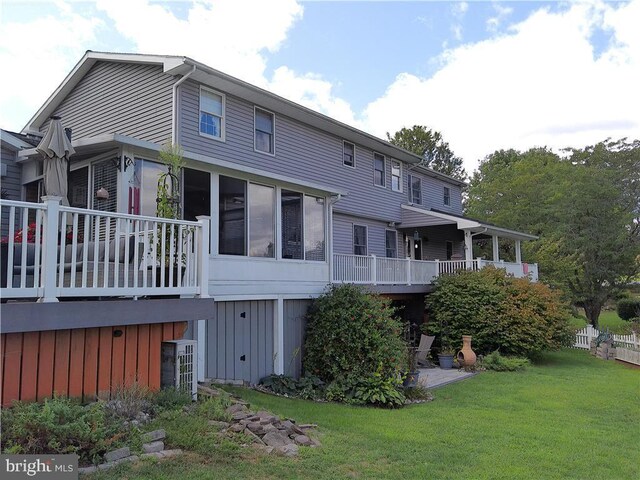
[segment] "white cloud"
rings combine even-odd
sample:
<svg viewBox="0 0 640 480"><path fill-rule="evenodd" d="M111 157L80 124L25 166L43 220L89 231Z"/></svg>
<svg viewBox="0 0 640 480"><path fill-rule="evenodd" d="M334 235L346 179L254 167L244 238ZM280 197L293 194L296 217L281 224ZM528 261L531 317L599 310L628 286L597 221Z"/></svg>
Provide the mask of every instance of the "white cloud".
<svg viewBox="0 0 640 480"><path fill-rule="evenodd" d="M87 43L94 40L96 30L101 24L100 19L86 18L74 12L69 4L58 0L53 6L57 10L57 14L25 19L15 23L2 22L0 30L0 65L4 66L2 87L0 91L0 126L10 130L20 130L66 76L85 51Z"/></svg>
<svg viewBox="0 0 640 480"><path fill-rule="evenodd" d="M497 32L500 26L507 17L513 13L513 8L504 6L497 2L493 2L492 6L496 14L494 17L490 17L486 22L486 26L488 31L493 33Z"/></svg>
<svg viewBox="0 0 640 480"><path fill-rule="evenodd" d="M477 166L477 160L497 149L511 147L525 149L534 146L546 145L556 148L587 145L610 137L637 137L640 130L640 96L636 94L640 79L640 59L638 29L631 20L639 18L640 0L627 5L575 4L563 12L553 13L544 9L537 11L526 20L510 28L510 34L447 51L442 56L443 67L431 78L425 79L407 74L400 74L382 97L367 106L364 122L368 130L377 135L415 124L423 124L441 131L456 153L464 158L467 169L471 171ZM611 28L616 40L611 48L596 58L589 38L594 28Z"/></svg>

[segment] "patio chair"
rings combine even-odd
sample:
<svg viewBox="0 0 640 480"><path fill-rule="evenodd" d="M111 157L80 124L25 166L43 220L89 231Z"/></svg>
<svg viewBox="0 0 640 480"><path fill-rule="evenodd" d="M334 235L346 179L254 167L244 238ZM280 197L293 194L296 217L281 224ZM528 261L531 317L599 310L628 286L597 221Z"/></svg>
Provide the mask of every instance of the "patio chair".
<svg viewBox="0 0 640 480"><path fill-rule="evenodd" d="M418 366L426 367L430 368L435 366L427 357L434 340L436 336L421 335L420 341L416 354Z"/></svg>

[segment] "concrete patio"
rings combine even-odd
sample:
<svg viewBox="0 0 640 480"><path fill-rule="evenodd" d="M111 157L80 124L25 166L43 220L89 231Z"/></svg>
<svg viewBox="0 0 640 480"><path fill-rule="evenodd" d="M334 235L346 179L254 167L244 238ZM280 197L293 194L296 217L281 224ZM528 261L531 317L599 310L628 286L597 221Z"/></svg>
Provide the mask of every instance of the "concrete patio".
<svg viewBox="0 0 640 480"><path fill-rule="evenodd" d="M419 378L418 380L419 384L426 388L436 388L471 377L477 374L477 372L467 372L461 369L421 368Z"/></svg>

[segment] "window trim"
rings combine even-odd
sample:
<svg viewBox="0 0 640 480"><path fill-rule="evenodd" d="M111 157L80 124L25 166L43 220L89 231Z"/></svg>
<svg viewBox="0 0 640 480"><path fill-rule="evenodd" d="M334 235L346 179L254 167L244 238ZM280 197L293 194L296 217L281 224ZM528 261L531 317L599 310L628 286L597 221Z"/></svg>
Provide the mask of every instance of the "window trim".
<svg viewBox="0 0 640 480"><path fill-rule="evenodd" d="M345 140L343 140L343 147L342 164L343 166L354 169L356 168L356 144ZM353 148L353 156L352 165L347 164L344 160L345 156L345 145L348 144L352 146Z"/></svg>
<svg viewBox="0 0 640 480"><path fill-rule="evenodd" d="M450 187L446 186L443 186L443 205L451 207L451 191Z"/></svg>
<svg viewBox="0 0 640 480"><path fill-rule="evenodd" d="M355 224L354 222L352 229L352 244L354 255L357 255L368 256L368 227L367 225L359 224ZM358 227L363 227L365 230L365 237L364 235L365 243L364 245L365 249L365 253L363 254L356 254L355 251L356 244L355 243L356 236L355 233L355 228Z"/></svg>
<svg viewBox="0 0 640 480"><path fill-rule="evenodd" d="M409 202L410 204L421 205L422 205L422 185L421 178L417 176L409 174L408 177L408 184ZM414 195L413 187L412 182L413 184L413 179L417 179L419 181L420 185L419 184L420 197L419 202L416 202L413 193Z"/></svg>
<svg viewBox="0 0 640 480"><path fill-rule="evenodd" d="M199 99L198 122L198 129L199 135L208 138L218 141L225 142L226 140L226 95L222 93L202 85L201 84L199 91ZM202 132L200 128L200 116L203 111L212 115L217 116L217 115L202 109L202 90L220 96L222 100L221 132L221 134L219 137Z"/></svg>
<svg viewBox="0 0 640 480"><path fill-rule="evenodd" d="M392 191L403 193L402 170L402 162L399 161L394 159L391 159L391 187ZM398 182L399 188L394 190L393 185L393 180L394 176L393 173L393 169L394 163L397 163L399 170Z"/></svg>
<svg viewBox="0 0 640 480"><path fill-rule="evenodd" d="M386 156L378 152L374 151L373 154L373 168L374 176L373 180L374 186L382 188L386 188L386 167L387 163L386 160ZM376 169L376 156L381 157L382 161L382 184L376 183L376 174L379 170Z"/></svg>
<svg viewBox="0 0 640 480"><path fill-rule="evenodd" d="M276 114L273 112L262 107L254 105L254 125L253 129L254 145L254 151L258 153L267 155L275 157L276 153ZM256 133L257 129L256 124L256 116L257 110L260 110L271 115L273 120L272 145L272 152L268 152L261 150L257 149L256 137Z"/></svg>
<svg viewBox="0 0 640 480"><path fill-rule="evenodd" d="M385 254L386 258L398 258L398 233L396 230L390 229L385 229ZM395 249L396 255L393 257L389 257L388 255L387 240L387 232L392 232L395 239Z"/></svg>

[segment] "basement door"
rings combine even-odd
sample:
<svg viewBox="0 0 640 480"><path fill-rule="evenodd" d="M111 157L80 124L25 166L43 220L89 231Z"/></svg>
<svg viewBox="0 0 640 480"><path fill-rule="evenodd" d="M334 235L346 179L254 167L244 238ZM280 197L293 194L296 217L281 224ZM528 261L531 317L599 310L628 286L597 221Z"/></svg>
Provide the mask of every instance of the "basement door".
<svg viewBox="0 0 640 480"><path fill-rule="evenodd" d="M207 347L206 370L205 377L220 380L239 380L252 384L257 384L260 379L274 372L274 361L273 357L274 341L273 301L244 301L242 302L217 302L215 309L215 318L206 322Z"/></svg>

